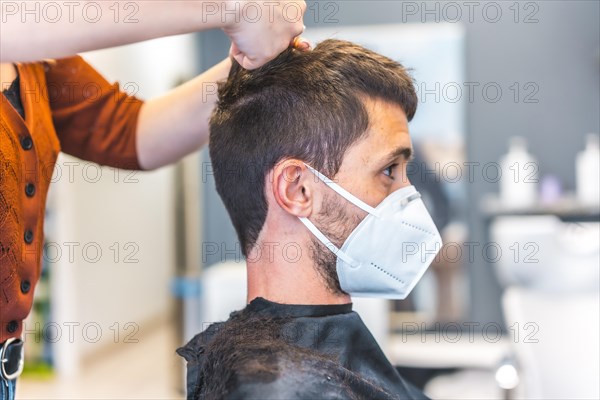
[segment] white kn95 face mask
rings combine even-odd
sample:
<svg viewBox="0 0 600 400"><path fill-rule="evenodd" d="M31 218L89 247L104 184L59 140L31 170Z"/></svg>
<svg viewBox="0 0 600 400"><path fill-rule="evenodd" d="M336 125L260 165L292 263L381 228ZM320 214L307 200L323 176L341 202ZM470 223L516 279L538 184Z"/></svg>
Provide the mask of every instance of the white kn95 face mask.
<svg viewBox="0 0 600 400"><path fill-rule="evenodd" d="M405 299L418 282L439 251L442 245L440 234L414 186L410 186L399 189L388 196L374 209L313 168L306 165L310 171L328 186L350 202L363 210L368 214L346 239L342 247L338 248L307 218L299 217L300 221L312 232L317 239L337 256L336 270L342 290L353 296L362 297L373 297L395 299Z"/></svg>

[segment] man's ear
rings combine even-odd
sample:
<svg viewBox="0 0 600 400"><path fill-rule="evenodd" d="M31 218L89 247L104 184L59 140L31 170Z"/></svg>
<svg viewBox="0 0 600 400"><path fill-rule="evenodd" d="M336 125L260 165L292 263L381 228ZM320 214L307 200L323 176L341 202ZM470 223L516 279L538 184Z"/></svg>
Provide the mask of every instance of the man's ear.
<svg viewBox="0 0 600 400"><path fill-rule="evenodd" d="M311 180L313 176L302 161L294 159L287 159L277 164L272 171L272 185L273 195L278 205L286 212L294 216L301 217L307 217L311 214L313 205L313 187Z"/></svg>

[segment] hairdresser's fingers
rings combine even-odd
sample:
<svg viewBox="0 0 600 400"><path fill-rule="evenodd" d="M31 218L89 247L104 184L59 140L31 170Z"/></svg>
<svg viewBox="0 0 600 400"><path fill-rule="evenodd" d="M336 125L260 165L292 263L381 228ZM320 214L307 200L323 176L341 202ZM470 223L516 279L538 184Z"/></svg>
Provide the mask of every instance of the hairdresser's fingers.
<svg viewBox="0 0 600 400"><path fill-rule="evenodd" d="M248 57L242 52L239 49L235 43L232 43L229 53L243 68L247 69L251 69L255 68L255 62ZM311 51L313 47L310 41L298 35L291 43L291 47L301 51Z"/></svg>
<svg viewBox="0 0 600 400"><path fill-rule="evenodd" d="M258 68L276 57L290 46L291 41L296 37L302 34L304 30L303 16L306 10L306 2L297 0L287 0L275 2L252 2L261 12L262 18L252 19L244 18L223 28L226 33L235 45L236 50L232 52L232 56L246 69ZM240 6L243 10L245 1L239 1ZM307 45L302 45L303 49Z"/></svg>
<svg viewBox="0 0 600 400"><path fill-rule="evenodd" d="M234 58L243 68L248 69L248 64L250 63L251 64L248 59L243 52L241 52L235 43L232 43L229 51L230 57Z"/></svg>
<svg viewBox="0 0 600 400"><path fill-rule="evenodd" d="M291 46L292 47L299 50L306 51L310 50L312 49L312 45L310 41L300 36L296 36L292 41Z"/></svg>

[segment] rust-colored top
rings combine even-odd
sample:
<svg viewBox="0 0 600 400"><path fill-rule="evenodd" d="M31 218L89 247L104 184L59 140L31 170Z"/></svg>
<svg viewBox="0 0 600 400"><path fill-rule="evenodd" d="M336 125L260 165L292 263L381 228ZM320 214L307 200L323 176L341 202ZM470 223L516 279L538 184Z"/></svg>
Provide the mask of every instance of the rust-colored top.
<svg viewBox="0 0 600 400"><path fill-rule="evenodd" d="M17 65L20 81L20 92L25 114L25 121L4 96L0 96L0 344L9 338L21 336L22 323L32 308L33 290L40 274L43 243L43 225L46 196L58 153L63 151L79 158L119 168L139 169L136 150L136 130L138 114L143 102L120 91L117 84L111 85L80 56L52 61Z"/></svg>

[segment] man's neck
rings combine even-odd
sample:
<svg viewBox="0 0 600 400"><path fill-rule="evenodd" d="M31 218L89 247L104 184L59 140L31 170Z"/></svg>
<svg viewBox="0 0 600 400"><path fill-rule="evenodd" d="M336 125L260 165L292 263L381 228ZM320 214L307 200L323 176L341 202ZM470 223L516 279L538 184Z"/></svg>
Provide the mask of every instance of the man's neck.
<svg viewBox="0 0 600 400"><path fill-rule="evenodd" d="M316 270L309 257L304 256L294 262L287 257L282 257L281 245L280 248L275 247L274 251L266 254L254 261L249 257L247 261L248 291L247 299L248 303L259 296L271 301L283 304L304 304L308 305L343 304L352 302L349 295L334 293L328 288L325 282Z"/></svg>

